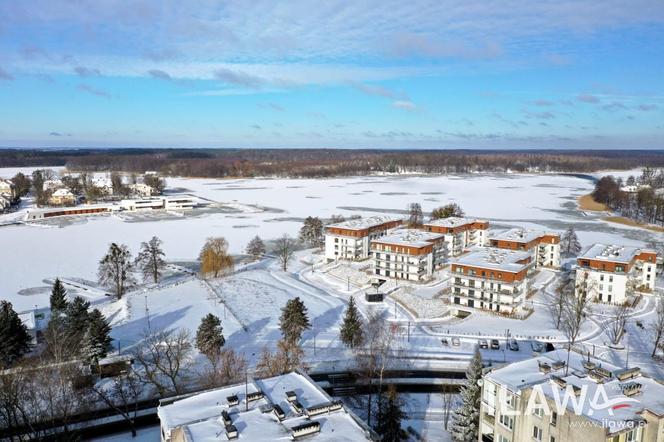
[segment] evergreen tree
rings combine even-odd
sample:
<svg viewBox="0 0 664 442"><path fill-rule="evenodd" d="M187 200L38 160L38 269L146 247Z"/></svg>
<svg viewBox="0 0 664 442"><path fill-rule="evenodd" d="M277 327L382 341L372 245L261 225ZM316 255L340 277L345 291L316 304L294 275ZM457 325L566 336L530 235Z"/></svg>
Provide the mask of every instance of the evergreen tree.
<svg viewBox="0 0 664 442"><path fill-rule="evenodd" d="M280 330L285 341L290 344L297 344L301 338L302 334L305 330L310 328L310 323L307 314L307 308L298 296L295 298L287 301L286 306L282 309L282 313L280 317Z"/></svg>
<svg viewBox="0 0 664 442"><path fill-rule="evenodd" d="M462 217L465 215L463 209L456 203L451 203L444 206L434 209L431 214L431 219L433 220L446 218L451 217Z"/></svg>
<svg viewBox="0 0 664 442"><path fill-rule="evenodd" d="M50 307L53 314L60 314L65 312L67 308L68 303L66 297L67 292L60 280L56 277L52 290L50 297Z"/></svg>
<svg viewBox="0 0 664 442"><path fill-rule="evenodd" d="M196 334L196 346L198 350L212 361L216 359L220 352L222 347L225 343L225 339L222 333L223 329L219 318L209 312L201 321Z"/></svg>
<svg viewBox="0 0 664 442"><path fill-rule="evenodd" d="M323 224L321 220L317 217L313 217L309 216L304 221L303 225L300 230L299 235L300 241L313 247L318 247L322 245L324 237L323 234Z"/></svg>
<svg viewBox="0 0 664 442"><path fill-rule="evenodd" d="M163 258L165 255L161 247L162 241L155 236L148 242L143 242L136 260L136 263L140 268L142 272L144 281L151 280L156 284L161 276L163 268L165 267L166 263Z"/></svg>
<svg viewBox="0 0 664 442"><path fill-rule="evenodd" d="M103 314L98 309L94 309L88 316L88 327L84 336L84 341L82 349L82 353L87 361L94 363L107 356L112 347L111 344L112 339L110 336L111 328Z"/></svg>
<svg viewBox="0 0 664 442"><path fill-rule="evenodd" d="M456 410L454 416L454 422L452 428L452 434L453 440L462 442L478 440L480 403L481 399L481 387L478 382L482 379L482 370L483 366L479 349L476 348L474 357L471 361L466 374L467 382L461 387L460 394L462 402L461 407Z"/></svg>
<svg viewBox="0 0 664 442"><path fill-rule="evenodd" d="M340 331L340 336L341 340L347 347L354 348L362 344L364 337L362 327L362 322L353 297L351 296Z"/></svg>
<svg viewBox="0 0 664 442"><path fill-rule="evenodd" d="M393 385L390 385L386 394L382 396L380 400L378 417L375 429L381 438L380 440L384 442L396 442L408 439L408 435L401 427L401 420L408 417L401 409L401 402L398 397L396 389Z"/></svg>
<svg viewBox="0 0 664 442"><path fill-rule="evenodd" d="M255 236L247 245L246 249L246 253L256 260L266 253L266 248L264 243L259 236Z"/></svg>
<svg viewBox="0 0 664 442"><path fill-rule="evenodd" d="M564 256L570 257L571 256L577 256L581 252L582 248L574 228L570 226L563 235L561 239L561 250Z"/></svg>
<svg viewBox="0 0 664 442"><path fill-rule="evenodd" d="M90 303L79 296L77 296L68 306L66 312L66 318L65 323L66 331L72 342L79 342L83 339L88 328L88 323L90 315L88 311Z"/></svg>
<svg viewBox="0 0 664 442"><path fill-rule="evenodd" d="M27 328L22 322L18 315L13 309L12 304L7 301L0 301L0 367L9 367L31 349L31 337L28 332Z"/></svg>

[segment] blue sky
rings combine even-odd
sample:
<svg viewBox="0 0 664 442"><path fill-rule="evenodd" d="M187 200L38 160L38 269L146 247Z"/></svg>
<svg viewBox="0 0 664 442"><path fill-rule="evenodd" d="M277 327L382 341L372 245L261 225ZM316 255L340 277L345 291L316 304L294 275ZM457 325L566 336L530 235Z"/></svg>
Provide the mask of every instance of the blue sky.
<svg viewBox="0 0 664 442"><path fill-rule="evenodd" d="M664 4L661 0L603 1L448 0L430 1L182 1L178 2L89 0L0 0L0 147L298 147L363 148L612 148L664 148Z"/></svg>

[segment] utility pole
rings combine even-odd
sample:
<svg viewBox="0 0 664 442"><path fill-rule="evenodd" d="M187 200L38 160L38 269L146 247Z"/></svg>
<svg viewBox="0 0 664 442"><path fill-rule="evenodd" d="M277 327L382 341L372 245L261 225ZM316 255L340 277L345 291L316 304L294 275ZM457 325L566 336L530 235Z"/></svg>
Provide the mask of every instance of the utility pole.
<svg viewBox="0 0 664 442"><path fill-rule="evenodd" d="M145 302L145 308L148 326L148 330L151 331L151 328L149 311L147 297L147 293L144 292Z"/></svg>
<svg viewBox="0 0 664 442"><path fill-rule="evenodd" d="M248 368L245 367L245 411L248 411Z"/></svg>
<svg viewBox="0 0 664 442"><path fill-rule="evenodd" d="M410 321L408 321L407 326L407 342L410 342Z"/></svg>
<svg viewBox="0 0 664 442"><path fill-rule="evenodd" d="M350 291L350 277L347 277L347 291Z"/></svg>
<svg viewBox="0 0 664 442"><path fill-rule="evenodd" d="M395 298L394 305L394 317L396 320L397 314L397 302Z"/></svg>

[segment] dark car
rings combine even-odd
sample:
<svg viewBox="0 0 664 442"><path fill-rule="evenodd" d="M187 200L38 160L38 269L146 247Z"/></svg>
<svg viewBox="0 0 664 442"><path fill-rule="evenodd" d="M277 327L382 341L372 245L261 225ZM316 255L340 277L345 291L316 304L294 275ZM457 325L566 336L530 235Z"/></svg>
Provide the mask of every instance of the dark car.
<svg viewBox="0 0 664 442"><path fill-rule="evenodd" d="M519 346L518 342L514 339L511 339L509 342L508 346L510 350L515 351L519 351Z"/></svg>
<svg viewBox="0 0 664 442"><path fill-rule="evenodd" d="M496 339L492 339L491 342L491 349L494 350L499 350L500 348L500 344L498 340Z"/></svg>
<svg viewBox="0 0 664 442"><path fill-rule="evenodd" d="M486 339L480 339L478 343L479 344L479 348L483 349L487 349L489 348L488 343Z"/></svg>

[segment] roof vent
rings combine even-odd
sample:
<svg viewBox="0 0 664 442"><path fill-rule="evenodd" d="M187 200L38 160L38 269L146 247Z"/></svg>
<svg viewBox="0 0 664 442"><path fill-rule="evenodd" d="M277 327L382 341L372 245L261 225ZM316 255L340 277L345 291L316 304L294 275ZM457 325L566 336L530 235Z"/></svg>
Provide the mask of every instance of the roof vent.
<svg viewBox="0 0 664 442"><path fill-rule="evenodd" d="M545 374L550 372L551 371L551 367L548 363L544 362L539 362L538 360L538 367L540 372Z"/></svg>
<svg viewBox="0 0 664 442"><path fill-rule="evenodd" d="M551 375L551 380L555 382L558 386L564 389L567 385L567 381L559 376Z"/></svg>
<svg viewBox="0 0 664 442"><path fill-rule="evenodd" d="M308 435L320 432L320 423L316 421L312 421L307 423L293 427L291 429L294 439Z"/></svg>
<svg viewBox="0 0 664 442"><path fill-rule="evenodd" d="M640 371L640 367L634 367L632 368L626 369L616 373L616 378L621 381L624 381L632 379L640 376L641 372Z"/></svg>
<svg viewBox="0 0 664 442"><path fill-rule="evenodd" d="M643 386L639 383L635 382L629 382L627 383L626 383L621 386L622 392L625 396L633 396L641 392L641 387Z"/></svg>

